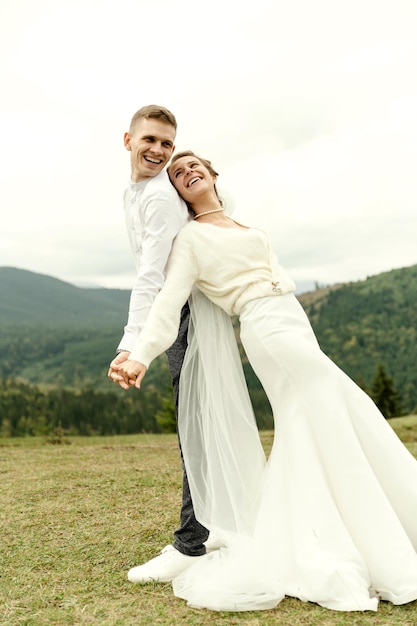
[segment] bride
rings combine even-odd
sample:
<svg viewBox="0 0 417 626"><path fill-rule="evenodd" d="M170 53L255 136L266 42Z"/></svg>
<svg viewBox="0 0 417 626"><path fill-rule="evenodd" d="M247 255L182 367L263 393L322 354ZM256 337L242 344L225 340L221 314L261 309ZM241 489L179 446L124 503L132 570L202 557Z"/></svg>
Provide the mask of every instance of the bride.
<svg viewBox="0 0 417 626"><path fill-rule="evenodd" d="M376 610L380 599L400 605L417 599L417 462L405 448L369 397L321 351L307 317L294 295L294 284L271 251L268 237L262 230L246 227L226 216L216 190L217 174L209 162L188 151L176 155L167 169L172 183L187 203L193 218L176 237L168 265L166 279L128 361L119 367L125 382L138 388L151 362L175 341L182 306L191 294L192 326L182 380L179 430L196 515L200 522L223 540L225 547L198 559L192 566L173 581L174 593L193 606L230 611L272 609L287 595L340 611ZM271 403L275 425L274 443L267 463L264 458L241 367L229 316L239 315L242 345ZM185 424L180 415L194 415Z"/></svg>

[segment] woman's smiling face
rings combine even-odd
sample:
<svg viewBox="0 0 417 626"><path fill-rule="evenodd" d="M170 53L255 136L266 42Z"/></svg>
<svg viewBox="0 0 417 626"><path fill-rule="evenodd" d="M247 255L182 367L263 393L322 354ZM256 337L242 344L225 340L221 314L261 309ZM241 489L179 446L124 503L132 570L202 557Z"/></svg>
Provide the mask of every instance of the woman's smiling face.
<svg viewBox="0 0 417 626"><path fill-rule="evenodd" d="M194 156L186 156L178 158L168 169L168 172L171 182L183 199L191 204L201 195L210 191L215 191L214 184L217 177L208 170L206 166L202 164L200 160Z"/></svg>

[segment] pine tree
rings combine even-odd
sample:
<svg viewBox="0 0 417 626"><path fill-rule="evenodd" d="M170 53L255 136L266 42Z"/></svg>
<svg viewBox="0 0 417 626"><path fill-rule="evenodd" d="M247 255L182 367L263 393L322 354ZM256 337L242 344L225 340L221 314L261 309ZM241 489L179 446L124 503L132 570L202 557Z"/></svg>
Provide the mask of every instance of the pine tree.
<svg viewBox="0 0 417 626"><path fill-rule="evenodd" d="M385 418L389 418L401 415L403 412L403 407L401 395L395 388L393 379L387 374L383 363L379 363L371 388L370 394L375 403Z"/></svg>
<svg viewBox="0 0 417 626"><path fill-rule="evenodd" d="M158 411L155 416L156 421L161 428L164 433L175 433L177 430L177 420L176 415L174 397L170 388L168 394L161 399L162 405L162 409Z"/></svg>

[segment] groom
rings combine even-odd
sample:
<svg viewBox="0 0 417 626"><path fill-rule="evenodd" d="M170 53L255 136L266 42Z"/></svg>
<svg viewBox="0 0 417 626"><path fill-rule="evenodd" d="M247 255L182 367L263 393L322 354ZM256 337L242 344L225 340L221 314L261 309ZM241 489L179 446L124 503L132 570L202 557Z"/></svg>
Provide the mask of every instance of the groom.
<svg viewBox="0 0 417 626"><path fill-rule="evenodd" d="M174 151L177 124L174 116L168 109L155 105L141 107L133 116L129 130L124 136L124 146L130 153L131 179L124 195L124 205L126 224L131 248L135 263L137 275L131 294L127 324L115 358L110 363L108 377L124 389L128 388L115 368L128 358L136 338L142 329L153 302L165 279L165 268L174 238L189 218L187 208L170 182L165 168ZM183 463L183 493L179 527L174 533L174 542L163 549L159 555L146 563L132 568L127 575L131 582L145 582L152 581L169 582L192 564L209 549L219 547L212 541L213 545L208 545L208 531L195 518L186 472ZM189 309L187 304L182 312L178 338L167 352L169 367L172 380L176 409L178 405L179 379L187 344Z"/></svg>

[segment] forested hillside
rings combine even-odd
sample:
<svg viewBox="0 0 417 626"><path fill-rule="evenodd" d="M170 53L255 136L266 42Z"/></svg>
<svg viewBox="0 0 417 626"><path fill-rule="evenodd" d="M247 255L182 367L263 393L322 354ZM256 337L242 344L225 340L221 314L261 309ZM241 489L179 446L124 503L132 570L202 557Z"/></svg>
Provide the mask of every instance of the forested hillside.
<svg viewBox="0 0 417 626"><path fill-rule="evenodd" d="M104 434L161 431L156 417L163 409L164 398L170 397L170 380L165 356L159 357L149 373L146 384L140 394L132 390L126 393L106 379L108 364L115 354L126 321L130 292L125 290L93 289L82 289L51 277L13 268L2 267L0 272L0 434L8 436L31 434L45 434L56 428L75 434Z"/></svg>
<svg viewBox="0 0 417 626"><path fill-rule="evenodd" d="M359 282L340 285L335 288L325 289L300 296L300 300L310 319L323 350L357 382L369 389L372 384L378 364L383 363L387 372L394 382L401 395L405 411L410 412L416 410L417 403L417 265L387 272Z"/></svg>
<svg viewBox="0 0 417 626"><path fill-rule="evenodd" d="M17 328L21 326L26 326L44 328L99 328L108 327L117 328L120 334L120 324L124 325L129 298L129 292L125 290L99 289L86 289L77 287L52 277L14 268L0 267L0 322L2 330L6 327Z"/></svg>
<svg viewBox="0 0 417 626"><path fill-rule="evenodd" d="M12 414L15 422L7 424L6 432L18 434L14 426L20 420L23 433L34 414L34 405L43 416L43 428L47 430L53 414L58 424L66 424L71 413L84 414L83 423L90 432L105 432L103 424L108 423L108 432L118 432L123 418L128 432L159 429L157 415L171 411L169 375L165 356L160 357L152 365L139 395L133 389L127 394L108 382L106 375L108 364L120 339L128 308L129 292L125 290L91 289L78 288L51 277L13 268L0 268L0 420ZM310 318L323 350L355 380L372 394L386 377L397 396L395 407L401 413L414 412L417 406L417 265L371 277L364 281L325 288L301 295L299 299ZM269 404L249 365L243 363L260 428L272 426ZM91 420L87 420L84 409L88 392L93 399L97 412L90 406ZM374 380L382 368L382 380Z"/></svg>

